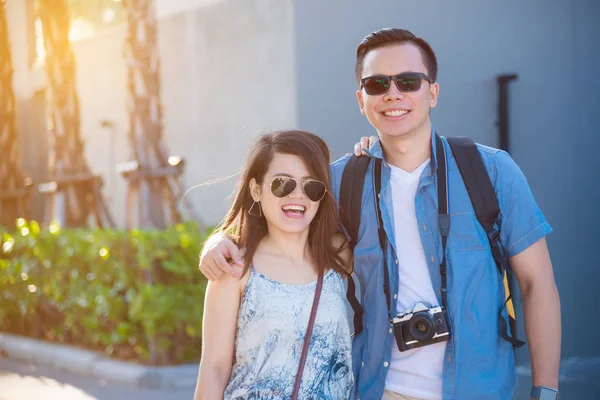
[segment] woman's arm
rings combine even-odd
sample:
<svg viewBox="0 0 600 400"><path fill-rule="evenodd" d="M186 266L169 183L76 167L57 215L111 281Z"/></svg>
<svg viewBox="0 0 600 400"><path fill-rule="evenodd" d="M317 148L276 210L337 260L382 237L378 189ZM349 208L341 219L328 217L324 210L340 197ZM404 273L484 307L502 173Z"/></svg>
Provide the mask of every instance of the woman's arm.
<svg viewBox="0 0 600 400"><path fill-rule="evenodd" d="M238 315L240 303L242 281L225 274L220 280L208 283L204 306L202 341L202 353L196 390L194 400L223 400L224 391L230 378L234 353L234 347Z"/></svg>

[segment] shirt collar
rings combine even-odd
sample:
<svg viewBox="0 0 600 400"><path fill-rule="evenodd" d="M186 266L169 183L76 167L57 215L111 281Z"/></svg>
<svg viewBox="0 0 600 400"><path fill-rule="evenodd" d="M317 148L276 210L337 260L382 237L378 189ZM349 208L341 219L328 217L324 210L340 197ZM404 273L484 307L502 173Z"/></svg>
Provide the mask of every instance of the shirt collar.
<svg viewBox="0 0 600 400"><path fill-rule="evenodd" d="M381 142L378 137L373 144L369 149L362 149L368 156L385 160L382 147ZM435 172L437 169L437 156L436 151L437 147L436 140L436 134L434 128L432 124L431 135L431 158L430 156L432 172Z"/></svg>

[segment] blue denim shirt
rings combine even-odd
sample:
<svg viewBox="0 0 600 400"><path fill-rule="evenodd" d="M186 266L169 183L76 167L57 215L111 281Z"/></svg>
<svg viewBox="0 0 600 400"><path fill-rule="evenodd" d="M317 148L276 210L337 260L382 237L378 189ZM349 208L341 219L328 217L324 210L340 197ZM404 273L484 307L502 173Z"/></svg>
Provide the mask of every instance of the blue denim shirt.
<svg viewBox="0 0 600 400"><path fill-rule="evenodd" d="M512 397L516 379L512 345L500 337L498 312L503 306L505 293L502 280L492 257L486 233L478 222L456 163L446 139L442 138L447 152L449 208L451 223L447 246L448 274L448 310L452 336L447 345L443 374L443 399L508 399ZM358 243L355 249L355 271L361 287L360 301L364 308L363 331L353 341L353 367L355 375L355 397L362 400L381 399L395 339L389 320L383 285L384 279L383 268L384 258L379 245L371 163L366 175L363 193ZM525 177L518 166L506 152L484 146L477 145L494 186L501 210L501 243L508 256L516 255L552 231L536 203ZM415 200L418 226L434 289L441 305L439 265L442 257L441 235L438 228L436 144L432 133L431 165L422 172ZM393 309L395 308L399 277L395 245L390 168L384 158L380 204L387 239L387 257ZM343 169L350 157L346 156L331 164L332 189L337 200ZM378 140L369 151L369 156L383 158L381 146ZM392 316L396 315L398 310L392 309Z"/></svg>

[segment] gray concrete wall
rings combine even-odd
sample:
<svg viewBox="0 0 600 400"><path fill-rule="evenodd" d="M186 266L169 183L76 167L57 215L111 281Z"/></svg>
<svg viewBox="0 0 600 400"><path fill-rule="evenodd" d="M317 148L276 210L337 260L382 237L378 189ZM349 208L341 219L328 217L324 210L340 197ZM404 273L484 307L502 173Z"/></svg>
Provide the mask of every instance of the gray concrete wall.
<svg viewBox="0 0 600 400"><path fill-rule="evenodd" d="M241 167L249 143L259 132L294 127L296 123L296 95L294 89L294 62L291 0L188 0L177 7L161 2L159 11L159 44L161 59L161 97L164 114L164 141L171 155L183 155L186 160L184 183L185 188L234 174ZM72 44L76 60L77 88L81 105L81 132L86 144L86 156L93 171L102 174L105 180L105 193L116 220L124 223L126 183L116 171L116 164L129 160L127 97L127 72L123 54L125 35L124 27L102 31L97 36ZM224 199L231 194L235 180L191 190L188 199L207 224L217 223L223 216L229 203ZM43 70L30 71L25 53L21 48L15 67L19 101L26 102L32 98L34 87L43 88ZM24 11L20 0L10 0L14 5L9 18L16 36L26 35ZM114 128L101 128L102 121L109 121Z"/></svg>
<svg viewBox="0 0 600 400"><path fill-rule="evenodd" d="M295 76L291 0L232 0L211 5L166 19L161 24L161 51L164 81L162 91L165 108L164 122L169 146L173 153L185 155L187 162L186 183L187 187L234 174L241 167L250 141L261 132L294 127L296 123L296 97L293 84ZM225 198L231 194L235 178L222 183L190 191L189 198L208 223L216 223L223 217L229 203Z"/></svg>
<svg viewBox="0 0 600 400"><path fill-rule="evenodd" d="M297 51L299 127L325 136L336 158L351 150L357 139L375 132L359 112L356 102L353 70L357 45L367 33L388 26L407 28L428 40L439 57L441 93L437 108L431 113L439 134L451 136L466 135L488 145L497 146L497 90L495 80L497 74L517 72L519 79L510 86L510 99L512 154L525 173L540 206L555 230L548 239L562 301L564 334L563 359L574 357L600 357L600 342L594 339L600 324L590 310L598 302L596 285L600 284L600 274L594 251L599 236L600 214L594 209L600 202L600 192L595 181L600 168L600 160L594 153L600 142L597 128L600 124L599 80L600 62L600 29L595 21L600 14L600 3L595 0L542 0L490 2L463 0L457 2L423 1L418 2L373 0L368 3L357 0L323 2L319 0L298 0L293 3ZM519 361L527 362L527 349L518 353Z"/></svg>

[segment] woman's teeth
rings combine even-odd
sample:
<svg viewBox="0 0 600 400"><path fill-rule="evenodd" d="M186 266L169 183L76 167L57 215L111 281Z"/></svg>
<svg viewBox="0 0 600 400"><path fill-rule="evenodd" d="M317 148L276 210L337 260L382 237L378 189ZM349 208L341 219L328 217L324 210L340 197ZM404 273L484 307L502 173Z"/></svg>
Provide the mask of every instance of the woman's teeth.
<svg viewBox="0 0 600 400"><path fill-rule="evenodd" d="M295 219L302 218L306 210L306 207L299 205L287 205L282 207L282 210L286 217Z"/></svg>
<svg viewBox="0 0 600 400"><path fill-rule="evenodd" d="M285 205L287 206L283 206L282 209L284 211L290 211L305 212L306 208L302 206L298 205Z"/></svg>

